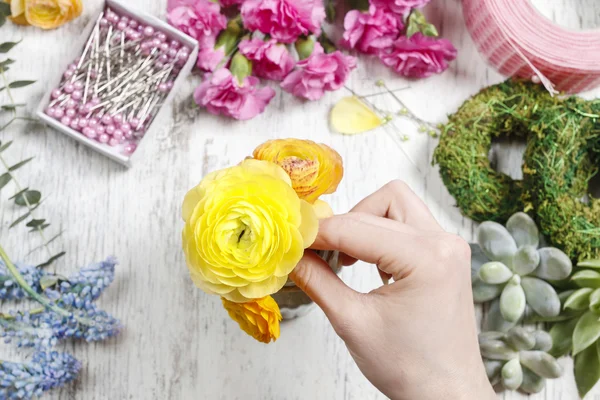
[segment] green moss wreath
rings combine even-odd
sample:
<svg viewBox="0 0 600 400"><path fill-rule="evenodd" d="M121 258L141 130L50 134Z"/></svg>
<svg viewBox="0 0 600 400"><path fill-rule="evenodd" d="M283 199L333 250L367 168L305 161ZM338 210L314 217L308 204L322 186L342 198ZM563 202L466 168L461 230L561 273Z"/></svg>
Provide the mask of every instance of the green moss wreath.
<svg viewBox="0 0 600 400"><path fill-rule="evenodd" d="M588 191L588 181L597 173L600 162L600 100L587 101L574 97L564 98L552 97L539 85L520 81L510 80L484 89L464 103L443 128L439 144L434 153L434 163L439 164L442 180L455 199L463 214L477 221L491 220L503 223L515 212L526 210L536 217L543 234L573 259L600 258L600 200L589 197L587 204L581 200ZM522 137L527 140L523 169L524 179L520 182L491 168L488 153L494 136Z"/></svg>

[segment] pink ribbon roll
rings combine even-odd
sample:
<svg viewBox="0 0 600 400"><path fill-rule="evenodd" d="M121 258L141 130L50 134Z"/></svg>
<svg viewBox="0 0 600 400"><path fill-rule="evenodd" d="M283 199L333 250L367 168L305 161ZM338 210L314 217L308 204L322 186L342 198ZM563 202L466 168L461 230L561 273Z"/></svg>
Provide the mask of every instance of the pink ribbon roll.
<svg viewBox="0 0 600 400"><path fill-rule="evenodd" d="M503 75L520 77L542 83L552 93L559 91L575 93L591 89L600 85L600 29L577 31L560 27L539 13L529 0L463 0L463 11L467 27L480 53Z"/></svg>

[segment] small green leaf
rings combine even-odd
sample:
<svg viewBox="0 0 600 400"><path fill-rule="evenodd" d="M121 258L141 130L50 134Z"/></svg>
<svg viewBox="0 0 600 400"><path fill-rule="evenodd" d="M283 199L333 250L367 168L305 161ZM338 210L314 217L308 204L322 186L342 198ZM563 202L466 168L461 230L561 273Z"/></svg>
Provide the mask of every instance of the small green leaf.
<svg viewBox="0 0 600 400"><path fill-rule="evenodd" d="M3 67L14 63L15 61L15 60L8 58L0 62L0 67ZM0 4L2 4L1 2Z"/></svg>
<svg viewBox="0 0 600 400"><path fill-rule="evenodd" d="M18 194L15 198L15 204L21 206L25 206L37 204L41 198L41 193L36 190L28 190L23 193Z"/></svg>
<svg viewBox="0 0 600 400"><path fill-rule="evenodd" d="M0 176L0 190L10 182L12 178L12 177L8 172L1 175Z"/></svg>
<svg viewBox="0 0 600 400"><path fill-rule="evenodd" d="M600 338L600 323L598 315L589 310L578 321L573 334L573 354L576 355L590 346Z"/></svg>
<svg viewBox="0 0 600 400"><path fill-rule="evenodd" d="M40 286L42 290L44 290L57 284L59 280L59 276L49 275L44 275L40 280Z"/></svg>
<svg viewBox="0 0 600 400"><path fill-rule="evenodd" d="M20 103L18 104L12 104L2 105L1 108L6 111L12 111L19 107L22 107L27 105L24 103Z"/></svg>
<svg viewBox="0 0 600 400"><path fill-rule="evenodd" d="M436 37L440 35L439 34L435 26L431 24L427 23L421 29L421 33L426 36L432 37Z"/></svg>
<svg viewBox="0 0 600 400"><path fill-rule="evenodd" d="M33 159L33 157L31 157L29 158L24 160L10 167L9 170L10 171L12 172L25 165Z"/></svg>
<svg viewBox="0 0 600 400"><path fill-rule="evenodd" d="M600 378L600 361L598 344L590 346L574 357L574 373L577 386L580 397L583 398L595 385Z"/></svg>
<svg viewBox="0 0 600 400"><path fill-rule="evenodd" d="M0 145L0 153L9 148L12 143L12 141L10 141Z"/></svg>
<svg viewBox="0 0 600 400"><path fill-rule="evenodd" d="M27 188L23 189L20 191L16 193L8 199L11 200L15 198L28 190L29 190L29 187L25 187Z"/></svg>
<svg viewBox="0 0 600 400"><path fill-rule="evenodd" d="M575 282L578 286L583 287L596 288L600 288L600 273L590 270L582 270L572 275L571 280Z"/></svg>
<svg viewBox="0 0 600 400"><path fill-rule="evenodd" d="M564 309L583 310L588 308L590 304L590 296L593 290L594 289L588 288L583 288L578 290L569 297L566 301L564 305Z"/></svg>
<svg viewBox="0 0 600 400"><path fill-rule="evenodd" d="M50 224L44 224L31 228L29 232L35 232L41 230L43 230L50 226Z"/></svg>
<svg viewBox="0 0 600 400"><path fill-rule="evenodd" d="M579 318L573 318L566 321L555 323L550 330L549 333L552 338L553 347L548 353L557 358L566 355L571 351L573 342L573 333Z"/></svg>
<svg viewBox="0 0 600 400"><path fill-rule="evenodd" d="M66 254L65 250L55 255L50 258L45 262L36 266L36 268L43 268L50 265L55 261Z"/></svg>
<svg viewBox="0 0 600 400"><path fill-rule="evenodd" d="M33 219L27 223L26 226L31 228L35 228L44 224L45 223L45 219Z"/></svg>
<svg viewBox="0 0 600 400"><path fill-rule="evenodd" d="M24 220L30 216L32 211L34 211L41 203L40 201L39 203L32 207L31 209L21 216L16 220L9 226L9 229L12 228L17 225Z"/></svg>
<svg viewBox="0 0 600 400"><path fill-rule="evenodd" d="M0 44L0 53L6 53L9 51L20 42L20 41L18 42L5 42Z"/></svg>
<svg viewBox="0 0 600 400"><path fill-rule="evenodd" d="M37 81L27 80L24 80L20 81L14 81L10 83L9 83L8 87L11 88L11 89L24 87L32 84L36 82Z"/></svg>
<svg viewBox="0 0 600 400"><path fill-rule="evenodd" d="M600 259L588 259L590 260L585 260L577 264L578 267L599 268L600 270Z"/></svg>

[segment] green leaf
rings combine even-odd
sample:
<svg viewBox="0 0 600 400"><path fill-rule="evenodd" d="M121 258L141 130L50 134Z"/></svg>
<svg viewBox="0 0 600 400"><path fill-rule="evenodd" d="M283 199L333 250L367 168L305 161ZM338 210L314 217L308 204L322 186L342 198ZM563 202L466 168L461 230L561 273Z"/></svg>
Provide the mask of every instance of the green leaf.
<svg viewBox="0 0 600 400"><path fill-rule="evenodd" d="M4 67L14 63L15 61L15 60L8 58L0 62L0 67ZM2 4L1 2L0 4Z"/></svg>
<svg viewBox="0 0 600 400"><path fill-rule="evenodd" d="M599 268L600 270L600 259L588 259L590 260L585 260L577 264L578 267Z"/></svg>
<svg viewBox="0 0 600 400"><path fill-rule="evenodd" d="M549 333L552 338L553 345L549 353L551 356L558 358L568 354L571 351L573 342L573 333L579 318L572 318L572 319L554 324L550 330Z"/></svg>
<svg viewBox="0 0 600 400"><path fill-rule="evenodd" d="M12 178L12 177L8 172L1 175L0 176L0 190L10 182Z"/></svg>
<svg viewBox="0 0 600 400"><path fill-rule="evenodd" d="M9 229L12 228L17 225L24 220L30 216L32 211L33 211L42 203L40 202L34 206L28 211L24 214L15 220L9 227Z"/></svg>
<svg viewBox="0 0 600 400"><path fill-rule="evenodd" d="M36 268L43 268L50 265L55 261L66 254L65 250L55 255L50 258L45 262L36 266Z"/></svg>
<svg viewBox="0 0 600 400"><path fill-rule="evenodd" d="M435 26L431 24L428 23L421 28L421 33L426 36L432 37L436 37L440 35L439 34Z"/></svg>
<svg viewBox="0 0 600 400"><path fill-rule="evenodd" d="M12 141L10 141L0 145L0 153L7 149L12 143Z"/></svg>
<svg viewBox="0 0 600 400"><path fill-rule="evenodd" d="M10 4L8 3L0 2L0 15L6 17L11 15L11 13Z"/></svg>
<svg viewBox="0 0 600 400"><path fill-rule="evenodd" d="M29 187L25 187L27 188L23 189L20 191L16 193L8 199L11 200L15 198L28 190L29 190Z"/></svg>
<svg viewBox="0 0 600 400"><path fill-rule="evenodd" d="M59 280L59 276L49 275L44 275L40 280L40 285L42 290L44 290L57 284Z"/></svg>
<svg viewBox="0 0 600 400"><path fill-rule="evenodd" d="M6 53L9 51L20 42L20 41L18 42L5 42L0 44L0 53Z"/></svg>
<svg viewBox="0 0 600 400"><path fill-rule="evenodd" d="M29 158L24 160L10 167L9 170L10 171L12 172L25 165L33 159L33 157L31 157Z"/></svg>
<svg viewBox="0 0 600 400"><path fill-rule="evenodd" d="M50 226L50 224L42 224L42 225L34 227L29 230L30 234L32 232L40 231L38 230L43 230Z"/></svg>
<svg viewBox="0 0 600 400"><path fill-rule="evenodd" d="M27 223L26 226L31 228L35 228L44 224L45 223L45 219L33 219Z"/></svg>
<svg viewBox="0 0 600 400"><path fill-rule="evenodd" d="M593 290L592 288L583 288L578 290L569 297L564 304L564 308L567 309L580 310L584 310L588 308L590 304L590 296Z"/></svg>
<svg viewBox="0 0 600 400"><path fill-rule="evenodd" d="M36 190L28 190L23 193L18 194L15 198L15 204L21 206L25 206L37 204L41 198L41 193Z"/></svg>
<svg viewBox="0 0 600 400"><path fill-rule="evenodd" d="M575 355L579 353L590 346L600 338L600 323L598 315L589 310L578 321L573 334L573 354Z"/></svg>
<svg viewBox="0 0 600 400"><path fill-rule="evenodd" d="M27 80L24 80L20 81L14 81L10 83L9 83L8 87L11 88L11 89L24 87L32 84L36 82L37 81Z"/></svg>
<svg viewBox="0 0 600 400"><path fill-rule="evenodd" d="M583 398L595 385L600 378L600 359L599 355L598 344L589 347L574 357L574 373L577 386L580 397Z"/></svg>
<svg viewBox="0 0 600 400"><path fill-rule="evenodd" d="M22 107L27 105L24 103L20 103L18 104L12 104L2 105L1 108L2 109L6 111L12 111L19 107Z"/></svg>
<svg viewBox="0 0 600 400"><path fill-rule="evenodd" d="M426 17L421 12L416 9L413 9L410 14L407 20L407 24L406 35L409 38L415 34L415 33L420 32L425 36L436 37L439 35L435 26L427 22Z"/></svg>
<svg viewBox="0 0 600 400"><path fill-rule="evenodd" d="M600 273L590 270L582 270L572 275L571 280L575 282L578 286L583 287L596 288L600 288Z"/></svg>

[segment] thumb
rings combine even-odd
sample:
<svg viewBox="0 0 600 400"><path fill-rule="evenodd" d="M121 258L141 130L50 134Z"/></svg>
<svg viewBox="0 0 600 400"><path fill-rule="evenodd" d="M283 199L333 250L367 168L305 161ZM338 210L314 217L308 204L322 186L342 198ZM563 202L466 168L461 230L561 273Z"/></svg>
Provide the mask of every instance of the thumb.
<svg viewBox="0 0 600 400"><path fill-rule="evenodd" d="M327 263L311 250L306 250L303 257L289 276L295 284L301 289L323 310L328 318L333 324L343 318L344 313L349 313L353 309L352 305L360 294L349 287L335 274Z"/></svg>

